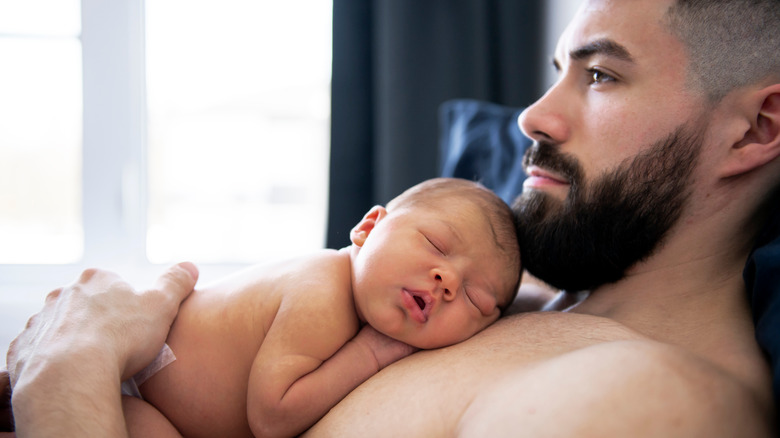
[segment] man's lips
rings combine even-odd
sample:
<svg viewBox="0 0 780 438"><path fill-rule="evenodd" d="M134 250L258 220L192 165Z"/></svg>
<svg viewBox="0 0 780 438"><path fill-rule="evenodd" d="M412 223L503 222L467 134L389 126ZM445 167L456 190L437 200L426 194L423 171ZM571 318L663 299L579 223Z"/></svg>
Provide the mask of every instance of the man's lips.
<svg viewBox="0 0 780 438"><path fill-rule="evenodd" d="M402 289L401 294L402 304L407 310L411 318L420 323L426 323L432 307L433 298L430 294L424 291L418 291Z"/></svg>
<svg viewBox="0 0 780 438"><path fill-rule="evenodd" d="M569 181L565 178L557 174L532 165L526 168L527 177L523 184L524 189L534 188L569 185Z"/></svg>

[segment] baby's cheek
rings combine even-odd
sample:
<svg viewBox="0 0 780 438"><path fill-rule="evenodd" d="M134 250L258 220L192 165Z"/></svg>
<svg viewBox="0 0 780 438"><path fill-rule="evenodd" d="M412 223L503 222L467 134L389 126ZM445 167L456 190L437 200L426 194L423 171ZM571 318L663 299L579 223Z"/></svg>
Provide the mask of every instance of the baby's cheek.
<svg viewBox="0 0 780 438"><path fill-rule="evenodd" d="M490 316L483 319L483 324L481 328L482 329L483 329L491 325L497 321L500 317L500 312L496 312L496 313Z"/></svg>
<svg viewBox="0 0 780 438"><path fill-rule="evenodd" d="M475 323L475 328L471 332L469 337L474 335L486 328L498 320L498 315L488 317L482 317L478 319Z"/></svg>

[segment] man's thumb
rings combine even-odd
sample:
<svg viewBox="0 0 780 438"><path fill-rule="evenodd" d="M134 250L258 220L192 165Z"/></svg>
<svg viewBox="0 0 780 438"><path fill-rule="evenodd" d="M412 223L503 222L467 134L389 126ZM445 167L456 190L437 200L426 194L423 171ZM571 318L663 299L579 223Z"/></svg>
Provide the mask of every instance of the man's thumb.
<svg viewBox="0 0 780 438"><path fill-rule="evenodd" d="M196 266L190 262L183 262L171 267L156 280L155 289L166 292L175 294L180 301L184 299L194 288L198 278L199 272Z"/></svg>

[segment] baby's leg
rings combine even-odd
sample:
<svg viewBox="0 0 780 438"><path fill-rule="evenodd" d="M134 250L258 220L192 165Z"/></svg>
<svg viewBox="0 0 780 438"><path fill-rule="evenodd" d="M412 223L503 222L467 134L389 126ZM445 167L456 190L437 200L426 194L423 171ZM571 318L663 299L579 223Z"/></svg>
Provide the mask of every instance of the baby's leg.
<svg viewBox="0 0 780 438"><path fill-rule="evenodd" d="M11 404L11 397L12 393L10 383L10 377L8 371L4 369L0 369L0 432L9 432L14 430L13 414Z"/></svg>
<svg viewBox="0 0 780 438"><path fill-rule="evenodd" d="M128 434L130 438L141 437L174 437L181 438L181 434L163 414L153 406L147 402L134 397L122 395L123 408Z"/></svg>

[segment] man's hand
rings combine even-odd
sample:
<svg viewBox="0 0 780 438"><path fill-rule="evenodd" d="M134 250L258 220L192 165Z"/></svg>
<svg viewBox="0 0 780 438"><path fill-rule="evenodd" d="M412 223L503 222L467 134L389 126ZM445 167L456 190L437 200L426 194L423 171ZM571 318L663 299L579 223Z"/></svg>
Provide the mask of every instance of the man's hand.
<svg viewBox="0 0 780 438"><path fill-rule="evenodd" d="M193 290L198 276L198 269L190 263L181 263L170 268L160 277L153 288L139 292L114 273L93 269L85 271L74 284L51 292L47 297L43 310L29 319L26 328L10 345L7 360L13 394L14 413L18 433L23 430L31 435L44 436L49 432L62 436L77 435L85 431L94 436L112 436L125 432L119 396L119 382L132 376L153 360L163 345L182 300Z"/></svg>
<svg viewBox="0 0 780 438"><path fill-rule="evenodd" d="M167 270L158 280L153 288L140 293L114 273L92 269L84 271L74 284L54 291L47 296L45 305L42 311L30 318L25 329L10 345L7 360L12 387L36 355L43 354L47 356L86 353L102 360L110 360L119 367L119 374L124 380L139 371L156 356L163 344L181 302L193 289L198 276L197 268L190 263L182 263Z"/></svg>
<svg viewBox="0 0 780 438"><path fill-rule="evenodd" d="M363 345L372 351L377 362L380 370L388 365L409 355L419 350L416 348L387 336L379 332L369 325L365 325L358 333L355 337L353 341Z"/></svg>

